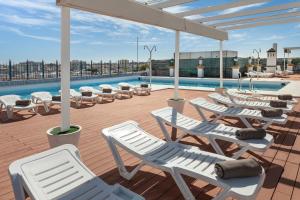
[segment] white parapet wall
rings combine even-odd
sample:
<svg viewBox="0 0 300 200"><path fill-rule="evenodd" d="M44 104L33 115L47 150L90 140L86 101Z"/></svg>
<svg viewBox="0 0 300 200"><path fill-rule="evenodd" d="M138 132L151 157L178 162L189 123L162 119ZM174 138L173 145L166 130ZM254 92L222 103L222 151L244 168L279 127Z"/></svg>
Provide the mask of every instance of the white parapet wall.
<svg viewBox="0 0 300 200"><path fill-rule="evenodd" d="M276 71L276 66L267 66L266 68L266 72L269 73L275 73Z"/></svg>

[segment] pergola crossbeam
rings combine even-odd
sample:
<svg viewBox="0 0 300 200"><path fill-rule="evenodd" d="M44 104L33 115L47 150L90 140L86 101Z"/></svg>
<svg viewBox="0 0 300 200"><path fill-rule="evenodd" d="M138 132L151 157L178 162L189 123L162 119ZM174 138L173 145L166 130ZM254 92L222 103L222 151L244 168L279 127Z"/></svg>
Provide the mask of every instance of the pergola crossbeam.
<svg viewBox="0 0 300 200"><path fill-rule="evenodd" d="M137 22L161 27L174 30L185 32L210 38L218 40L228 40L228 33L226 32L207 25L197 23L193 21L178 17L174 15L156 8L140 3L130 0L88 0L90 1L82 0L57 0L57 5L64 6L81 10L113 17L115 17L123 19Z"/></svg>
<svg viewBox="0 0 300 200"><path fill-rule="evenodd" d="M191 2L195 1L197 0L166 0L168 1L163 1L158 3L152 4L150 5L153 7L161 9L175 6Z"/></svg>
<svg viewBox="0 0 300 200"><path fill-rule="evenodd" d="M230 30L236 30L241 29L252 28L262 26L268 26L278 24L282 24L293 23L300 22L300 17L295 17L297 18L292 18L277 20L270 21L264 22L259 22L250 24L246 24L234 26L231 26L223 28L223 30L229 31Z"/></svg>
<svg viewBox="0 0 300 200"><path fill-rule="evenodd" d="M201 8L191 10L182 12L175 14L178 16L183 17L195 15L211 12L216 11L228 9L238 7L245 6L253 4L267 2L272 1L270 0L249 0L247 1L243 0L239 0L241 1L237 1L230 3L214 6L212 6Z"/></svg>
<svg viewBox="0 0 300 200"><path fill-rule="evenodd" d="M255 22L259 21L263 21L270 20L286 18L291 17L300 16L300 12L288 12L290 13L276 14L277 15L264 16L251 18L241 19L229 21L218 23L210 24L210 26L221 27L234 25L238 25Z"/></svg>
<svg viewBox="0 0 300 200"><path fill-rule="evenodd" d="M297 8L300 7L300 2L292 2L294 3L290 3L279 5L258 9L243 11L232 13L214 16L198 19L194 20L200 22L205 22L221 20L231 18L238 17L242 17L252 15L261 14L270 12L274 12L278 11L285 10L293 8Z"/></svg>

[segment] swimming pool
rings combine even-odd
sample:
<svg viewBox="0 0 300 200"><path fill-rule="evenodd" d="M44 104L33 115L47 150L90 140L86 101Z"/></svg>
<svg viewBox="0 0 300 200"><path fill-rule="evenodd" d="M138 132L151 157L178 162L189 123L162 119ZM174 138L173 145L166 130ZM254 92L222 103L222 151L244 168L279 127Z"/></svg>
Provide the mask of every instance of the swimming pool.
<svg viewBox="0 0 300 200"><path fill-rule="evenodd" d="M60 83L47 83L43 84L38 84L18 86L4 87L0 88L0 95L15 94L22 96L24 98L30 98L30 94L34 92L41 91L48 91L54 95L56 95L60 89ZM149 82L149 78L147 77L131 76L133 77L128 77L106 78L89 80L79 81L75 81L71 82L71 88L77 90L82 86L89 86L97 88L101 84L110 84L115 87L117 86L119 82L127 82L133 85L138 85L144 82ZM208 79L186 78L180 78L180 86L183 86L197 88L215 88L219 87L219 79ZM256 90L277 91L285 86L280 82L270 82L254 81L254 89ZM173 85L173 78L167 77L153 77L152 82L153 86L164 86L168 87ZM224 80L224 88L237 88L238 84L236 80ZM249 89L249 81L243 81L241 85L243 89Z"/></svg>

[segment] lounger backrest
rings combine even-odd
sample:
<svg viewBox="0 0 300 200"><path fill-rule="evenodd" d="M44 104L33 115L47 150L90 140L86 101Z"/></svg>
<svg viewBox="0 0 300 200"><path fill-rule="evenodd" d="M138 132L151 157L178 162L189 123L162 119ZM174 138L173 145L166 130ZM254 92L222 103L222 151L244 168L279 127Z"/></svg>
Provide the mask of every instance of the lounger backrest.
<svg viewBox="0 0 300 200"><path fill-rule="evenodd" d="M51 93L47 92L35 92L30 95L36 98L38 98L42 100L52 100L52 96Z"/></svg>
<svg viewBox="0 0 300 200"><path fill-rule="evenodd" d="M138 127L136 123L132 121L129 121L109 128L103 129L102 132L105 137L108 141L112 139L112 140L123 148L140 158L155 156L155 153L160 151L158 150L162 149L166 143L166 142L155 137L146 132L142 129Z"/></svg>
<svg viewBox="0 0 300 200"><path fill-rule="evenodd" d="M16 101L19 100L21 100L21 97L18 95L5 95L0 97L0 102L6 106L14 106Z"/></svg>
<svg viewBox="0 0 300 200"><path fill-rule="evenodd" d="M99 92L99 91L92 87L86 86L82 86L84 87L80 87L79 89L82 93L83 92L87 91L95 93Z"/></svg>
<svg viewBox="0 0 300 200"><path fill-rule="evenodd" d="M191 104L195 106L199 106L199 107L212 112L217 113L222 113L229 109L228 108L222 105L217 105L219 104L212 103L202 98L196 98L198 99L194 99L190 101Z"/></svg>
<svg viewBox="0 0 300 200"><path fill-rule="evenodd" d="M218 102L223 103L228 105L232 105L233 103L229 98L222 95L218 93L212 93L207 96L214 100Z"/></svg>
<svg viewBox="0 0 300 200"><path fill-rule="evenodd" d="M78 97L82 96L81 93L80 93L73 89L70 89L70 95L74 97L80 96Z"/></svg>
<svg viewBox="0 0 300 200"><path fill-rule="evenodd" d="M75 152L77 149L72 145L63 145L58 148L52 149L20 160L13 163L10 167L10 173L12 174L17 171L29 188L30 197L31 195L35 199L63 199L65 200L80 196L80 199L89 199L88 196L92 197L93 196L102 197L96 199L104 199L104 196L108 197L110 189L107 184L93 174L79 159Z"/></svg>

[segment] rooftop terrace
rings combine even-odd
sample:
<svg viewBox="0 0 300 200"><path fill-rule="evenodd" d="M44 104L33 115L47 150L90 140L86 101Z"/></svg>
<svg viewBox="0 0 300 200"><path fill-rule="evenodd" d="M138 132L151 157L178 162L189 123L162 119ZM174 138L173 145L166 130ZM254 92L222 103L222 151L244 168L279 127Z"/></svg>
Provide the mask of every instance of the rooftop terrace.
<svg viewBox="0 0 300 200"><path fill-rule="evenodd" d="M124 180L119 174L110 151L105 141L100 135L100 130L113 125L130 119L139 122L142 128L154 135L162 138L163 136L159 127L155 120L150 116L149 112L167 105L165 100L171 96L173 92L172 90L162 90L153 92L150 96L136 96L132 99L118 100L112 103L98 104L94 106L89 106L79 109L71 108L71 123L78 124L83 127L79 149L84 163L97 175L110 184L118 183L142 195L147 199L183 199L180 192L172 178L168 175L159 170L148 167L143 167L131 181ZM272 126L267 130L274 136L275 141L271 148L264 153L252 152L243 154L243 157L255 157L260 160L267 171L267 177L257 199L265 200L270 199L276 200L299 199L300 191L300 131L300 102L296 107L294 113L289 116L289 120L285 126ZM44 115L42 109L37 116L31 117L31 115L17 115L16 120L9 122L0 121L0 199L7 200L14 199L10 180L7 171L9 163L15 160L47 149L49 148L47 138L45 133L47 129L58 124L60 120L59 110L53 110L49 115ZM189 179L185 179L188 181L192 191L198 199L210 199L218 193L219 189L202 181ZM200 140L197 138L187 137L183 141L199 146L202 150L213 151L211 146L207 144L207 139ZM180 95L188 99L192 99L200 96L207 97L208 93L199 91L180 90ZM199 120L199 116L194 108L187 103L183 113ZM126 161L126 165L130 167L137 164L137 160L121 150L121 155ZM233 152L236 146L223 142L222 147L227 149L228 156ZM241 123L234 119L227 119L221 122L236 126L241 126ZM3 112L0 116L2 120L5 114ZM205 115L212 117L209 112Z"/></svg>

